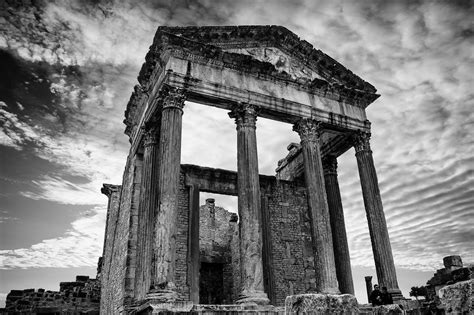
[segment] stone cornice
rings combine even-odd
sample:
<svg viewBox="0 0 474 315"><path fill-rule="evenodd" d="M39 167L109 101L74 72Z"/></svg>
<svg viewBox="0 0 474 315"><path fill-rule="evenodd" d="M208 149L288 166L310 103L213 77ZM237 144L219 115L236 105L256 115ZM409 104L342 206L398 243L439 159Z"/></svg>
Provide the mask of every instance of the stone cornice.
<svg viewBox="0 0 474 315"><path fill-rule="evenodd" d="M155 66L160 64L161 56L165 51L172 55L179 56L186 59L191 58L195 62L199 62L205 64L215 64L216 66L225 67L248 73L257 76L261 78L266 76L270 79L277 79L292 83L302 89L308 90L308 92L339 101L346 101L360 107L366 107L380 96L377 94L345 85L336 81L330 82L316 78L310 81L304 81L294 80L288 73L278 71L271 63L255 60L252 56L224 51L221 47L200 42L170 33L159 29L156 35L154 44L151 47L146 57L146 61L141 68L138 80L142 86L147 87L150 79L154 71Z"/></svg>
<svg viewBox="0 0 474 315"><path fill-rule="evenodd" d="M326 80L331 84L338 83L347 87L371 93L375 93L376 89L369 83L359 77L332 58L314 47L306 41L301 39L294 33L282 26L270 25L249 25L247 26L215 26L193 27L159 27L154 39L154 43L160 43L162 33L168 33L201 43L203 43L222 48L234 48L266 46L272 46L280 48L296 58L304 61L315 70Z"/></svg>
<svg viewBox="0 0 474 315"><path fill-rule="evenodd" d="M103 186L101 189L101 193L105 195L110 198L113 193L119 192L122 186L121 185L103 184Z"/></svg>

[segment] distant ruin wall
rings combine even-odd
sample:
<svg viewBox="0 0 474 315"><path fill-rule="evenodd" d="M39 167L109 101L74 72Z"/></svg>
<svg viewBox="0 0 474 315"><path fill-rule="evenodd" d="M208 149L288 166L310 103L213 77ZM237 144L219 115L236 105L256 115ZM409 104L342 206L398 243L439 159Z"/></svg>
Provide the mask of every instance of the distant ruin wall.
<svg viewBox="0 0 474 315"><path fill-rule="evenodd" d="M99 314L100 290L100 283L98 279L91 279L87 276L77 276L76 281L70 282L60 282L60 291L55 291L40 289L11 290L6 299L6 304L5 308L0 309L0 314Z"/></svg>

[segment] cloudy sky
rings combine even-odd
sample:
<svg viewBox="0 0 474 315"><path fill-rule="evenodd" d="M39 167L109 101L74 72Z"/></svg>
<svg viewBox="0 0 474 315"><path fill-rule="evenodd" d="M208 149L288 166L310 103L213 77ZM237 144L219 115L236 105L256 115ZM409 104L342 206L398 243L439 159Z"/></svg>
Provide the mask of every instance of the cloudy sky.
<svg viewBox="0 0 474 315"><path fill-rule="evenodd" d="M38 1L0 1L0 293L2 298L11 289L42 287L57 290L59 281L72 281L76 274L95 275L96 262L102 251L106 198L99 193L103 182L120 184L128 149L128 140L124 134L123 113L156 28L161 25L207 25L276 24L285 26L374 85L382 96L368 108L368 117L373 122L372 146L401 289L406 297L411 286L424 284L437 268L441 268L443 256L460 254L465 263L474 263L474 91L474 52L474 1L234 1ZM234 123L225 111L187 103L184 115L182 162L236 170L236 139ZM363 275L375 275L373 260L354 153L352 149L339 158L339 176L351 253L356 293L361 302L365 301ZM299 140L290 125L259 119L257 133L261 173L273 175L277 161L286 155L286 144ZM235 200L217 196L216 204L235 210Z"/></svg>

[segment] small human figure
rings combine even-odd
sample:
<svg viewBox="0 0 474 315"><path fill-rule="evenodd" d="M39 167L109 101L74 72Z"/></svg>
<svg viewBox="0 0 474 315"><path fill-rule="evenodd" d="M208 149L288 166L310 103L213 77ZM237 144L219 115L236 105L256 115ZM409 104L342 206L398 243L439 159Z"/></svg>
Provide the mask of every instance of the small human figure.
<svg viewBox="0 0 474 315"><path fill-rule="evenodd" d="M381 295L382 304L384 305L393 304L393 300L391 294L388 292L387 287L383 286L381 291Z"/></svg>
<svg viewBox="0 0 474 315"><path fill-rule="evenodd" d="M374 290L370 293L369 297L369 301L373 304L371 305L374 306L382 305L381 291L379 289L379 285L377 284L374 285Z"/></svg>

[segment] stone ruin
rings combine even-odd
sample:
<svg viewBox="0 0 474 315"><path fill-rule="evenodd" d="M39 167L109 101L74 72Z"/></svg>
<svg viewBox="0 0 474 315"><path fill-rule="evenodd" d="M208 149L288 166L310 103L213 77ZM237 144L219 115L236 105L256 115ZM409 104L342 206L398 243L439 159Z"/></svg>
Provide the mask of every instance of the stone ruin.
<svg viewBox="0 0 474 315"><path fill-rule="evenodd" d="M426 286L427 292L426 300L430 301L431 307L444 311L448 314L472 314L474 311L474 266L464 266L461 257L457 255L443 257L444 268L438 269L432 278L428 281Z"/></svg>
<svg viewBox="0 0 474 315"><path fill-rule="evenodd" d="M370 145L370 123L367 119L366 108L379 97L375 88L330 57L282 26L217 26L213 27L159 27L138 77L139 84L135 87L125 112L125 132L131 143L121 186L104 184L102 192L109 197L103 264L101 311L106 314L129 313L149 314L167 311L200 313L261 311L278 313L286 303L288 313L312 310L324 312L357 312L343 212L337 176L337 157L350 149L355 149L374 256L378 283L387 287L396 300L402 297L398 283ZM237 172L194 165L182 165L180 161L182 120L186 101L228 110L236 124L237 150ZM292 124L302 143L289 145L289 155L279 162L276 176L259 175L256 132L257 116ZM200 192L238 196L238 219L215 209L214 217L203 218L199 202ZM216 249L228 248L226 254L216 255Z"/></svg>
<svg viewBox="0 0 474 315"><path fill-rule="evenodd" d="M0 314L94 314L99 314L100 298L100 278L92 279L87 276L76 276L76 281L70 282L61 282L59 291L55 291L40 289L11 290L7 296L5 308L0 309Z"/></svg>

